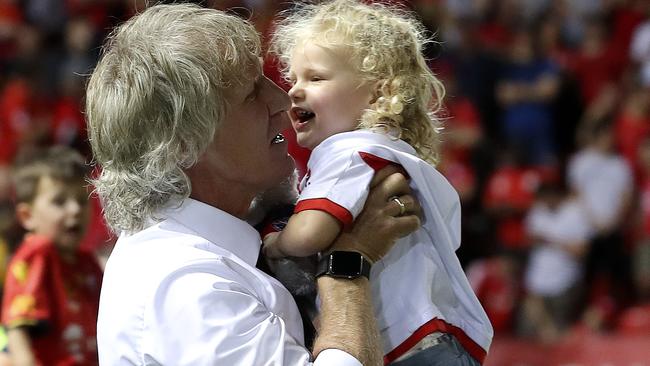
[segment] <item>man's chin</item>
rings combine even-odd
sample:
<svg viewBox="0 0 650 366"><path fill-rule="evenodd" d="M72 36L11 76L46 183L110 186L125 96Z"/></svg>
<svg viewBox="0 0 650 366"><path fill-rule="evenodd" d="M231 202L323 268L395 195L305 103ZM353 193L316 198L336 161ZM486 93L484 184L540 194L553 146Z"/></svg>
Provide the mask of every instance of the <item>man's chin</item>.
<svg viewBox="0 0 650 366"><path fill-rule="evenodd" d="M274 186L258 195L251 203L247 217L247 221L252 224L258 223L272 207L285 204L295 204L298 197L297 186L298 174L294 167L291 172L291 173ZM293 160L291 157L291 159L293 168Z"/></svg>

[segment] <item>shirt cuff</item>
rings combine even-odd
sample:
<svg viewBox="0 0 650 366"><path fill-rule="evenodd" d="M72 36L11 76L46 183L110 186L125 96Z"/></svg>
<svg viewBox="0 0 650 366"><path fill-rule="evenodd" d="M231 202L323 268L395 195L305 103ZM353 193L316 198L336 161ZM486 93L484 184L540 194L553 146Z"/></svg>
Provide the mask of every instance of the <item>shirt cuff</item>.
<svg viewBox="0 0 650 366"><path fill-rule="evenodd" d="M339 366L363 366L358 360L346 352L336 349L328 349L321 351L312 366L330 366L334 365Z"/></svg>

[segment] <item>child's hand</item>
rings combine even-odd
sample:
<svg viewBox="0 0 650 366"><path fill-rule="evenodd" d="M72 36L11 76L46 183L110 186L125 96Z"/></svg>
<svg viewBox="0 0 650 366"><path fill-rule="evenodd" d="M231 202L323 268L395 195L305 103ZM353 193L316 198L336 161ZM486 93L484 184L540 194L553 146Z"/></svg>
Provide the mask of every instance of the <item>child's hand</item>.
<svg viewBox="0 0 650 366"><path fill-rule="evenodd" d="M266 235L263 240L264 244L263 245L263 249L264 255L268 258L281 258L285 257L284 253L278 248L278 240L280 232L273 232Z"/></svg>

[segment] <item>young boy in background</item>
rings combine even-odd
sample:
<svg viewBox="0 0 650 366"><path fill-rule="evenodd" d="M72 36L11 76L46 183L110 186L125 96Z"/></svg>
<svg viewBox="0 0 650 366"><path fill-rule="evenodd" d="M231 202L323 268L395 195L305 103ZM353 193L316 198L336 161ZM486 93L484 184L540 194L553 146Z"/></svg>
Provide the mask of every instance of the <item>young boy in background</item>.
<svg viewBox="0 0 650 366"><path fill-rule="evenodd" d="M2 322L7 329L9 355L14 365L97 365L96 324L102 273L94 255L79 250L79 244L86 229L88 192L85 181L87 171L85 162L80 154L70 148L58 146L38 152L28 159L18 163L14 175L14 186L17 218L27 233L10 262L6 279L2 308Z"/></svg>

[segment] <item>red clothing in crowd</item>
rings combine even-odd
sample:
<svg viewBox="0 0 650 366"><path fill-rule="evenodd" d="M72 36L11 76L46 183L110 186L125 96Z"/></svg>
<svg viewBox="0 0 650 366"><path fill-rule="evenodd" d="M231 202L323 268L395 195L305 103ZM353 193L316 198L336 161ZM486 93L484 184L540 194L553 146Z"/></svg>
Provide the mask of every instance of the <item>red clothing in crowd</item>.
<svg viewBox="0 0 650 366"><path fill-rule="evenodd" d="M636 178L639 179L641 174L639 165L638 150L640 145L646 137L650 136L650 116L635 116L623 110L615 122L615 138L617 147L622 156L624 157L633 169Z"/></svg>
<svg viewBox="0 0 650 366"><path fill-rule="evenodd" d="M643 5L639 6L630 6L625 4L625 2L621 2L613 12L612 17L611 35L610 42L611 51L619 69L624 69L629 61L629 50L632 36L638 25L645 21L646 15L642 9Z"/></svg>
<svg viewBox="0 0 650 366"><path fill-rule="evenodd" d="M96 252L102 250L102 247L113 243L116 237L107 226L103 216L101 203L97 195L94 193L89 196L90 217L86 233L82 239L79 248L88 252Z"/></svg>
<svg viewBox="0 0 650 366"><path fill-rule="evenodd" d="M0 93L0 162L7 163L11 163L18 147L17 142L21 140L25 131L29 130L31 122L30 104L31 92L26 82L21 79L15 79L8 82Z"/></svg>
<svg viewBox="0 0 650 366"><path fill-rule="evenodd" d="M93 25L95 29L102 30L109 26L109 16L106 2L102 1L74 0L65 0L66 13L72 18L76 17L88 19Z"/></svg>
<svg viewBox="0 0 650 366"><path fill-rule="evenodd" d="M514 319L515 310L519 297L519 286L509 267L508 259L504 257L495 257L476 261L469 266L467 272L468 279L473 289L483 306L486 313L492 324L496 334L502 334L510 330Z"/></svg>
<svg viewBox="0 0 650 366"><path fill-rule="evenodd" d="M460 160L465 164L470 164L470 155L472 149L482 135L479 114L476 108L469 98L465 97L455 97L448 102L447 107L449 115L449 119L444 122L445 126L445 130L442 134L446 135L443 139L444 147L443 158L451 154L454 160Z"/></svg>
<svg viewBox="0 0 650 366"><path fill-rule="evenodd" d="M483 198L483 205L497 217L497 238L503 247L513 249L522 249L528 245L524 226L524 215L533 203L537 189L542 181L554 179L554 171L549 169L526 167L518 167L508 165L497 169L489 179Z"/></svg>
<svg viewBox="0 0 650 366"><path fill-rule="evenodd" d="M6 30L10 29L17 30L23 22L23 15L18 2L14 2L0 1L0 32L6 32ZM15 54L16 46L13 37L0 36L0 60L10 59Z"/></svg>
<svg viewBox="0 0 650 366"><path fill-rule="evenodd" d="M96 338L96 321L98 311L102 272L94 257L90 253L79 251L74 263L66 263L58 253L52 242L42 237L27 235L10 262L6 279L2 308L2 323L9 329L22 326L31 327L38 331L31 337L32 349L39 364L45 366L98 365Z"/></svg>
<svg viewBox="0 0 650 366"><path fill-rule="evenodd" d="M641 228L640 232L638 234L643 238L650 238L650 177L645 179L639 187L640 201Z"/></svg>
<svg viewBox="0 0 650 366"><path fill-rule="evenodd" d="M638 335L647 336L650 332L650 304L643 305L639 305L628 308L622 313L618 320L617 331L623 334L630 335Z"/></svg>
<svg viewBox="0 0 650 366"><path fill-rule="evenodd" d="M482 134L478 112L472 102L465 97L450 98L446 106L446 114L441 116L445 122L441 160L436 168L447 178L460 195L461 201L465 201L472 198L476 190L477 181L471 160L471 153Z"/></svg>
<svg viewBox="0 0 650 366"><path fill-rule="evenodd" d="M601 92L603 88L609 83L617 82L620 75L620 66L615 55L607 49L605 47L600 54L594 55L589 55L582 53L578 53L572 65L572 72L578 81L581 93L585 106L588 106Z"/></svg>
<svg viewBox="0 0 650 366"><path fill-rule="evenodd" d="M55 144L70 145L76 140L86 140L86 125L84 116L82 112L82 107L78 100L68 97L63 97L55 102L51 130L52 140Z"/></svg>

